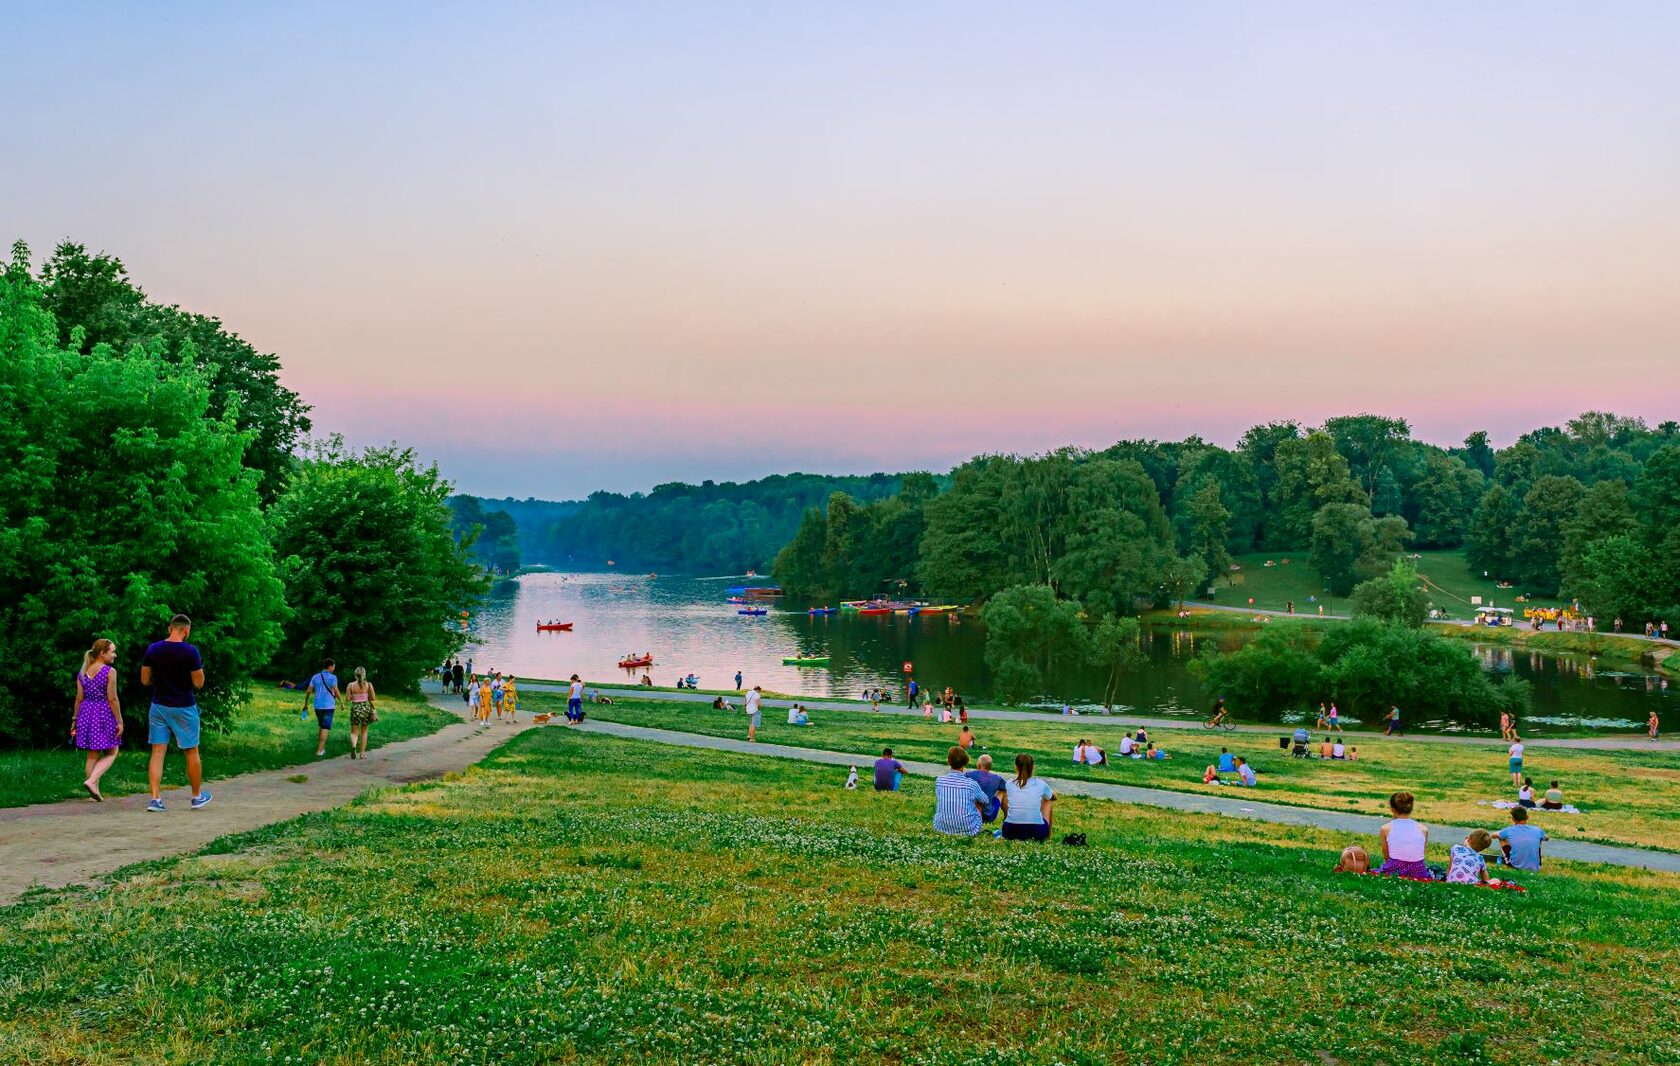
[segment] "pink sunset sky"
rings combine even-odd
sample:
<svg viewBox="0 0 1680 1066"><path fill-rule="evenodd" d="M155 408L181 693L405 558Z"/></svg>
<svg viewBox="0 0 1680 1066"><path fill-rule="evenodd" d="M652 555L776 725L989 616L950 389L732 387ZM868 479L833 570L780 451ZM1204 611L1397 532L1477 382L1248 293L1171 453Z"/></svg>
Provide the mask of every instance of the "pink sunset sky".
<svg viewBox="0 0 1680 1066"><path fill-rule="evenodd" d="M318 427L366 444L397 439L438 461L465 492L550 498L788 471L944 469L974 453L1194 434L1229 444L1254 422L1373 411L1409 418L1420 437L1448 444L1482 428L1501 440L1593 407L1660 420L1680 416L1680 65L1673 61L1680 9L1669 5L1292 3L765 5L719 3L502 5L43 5L8 18L4 56L20 98L0 175L0 229L44 254L63 237L120 255L153 297L216 315L285 365L285 380L313 405Z"/></svg>

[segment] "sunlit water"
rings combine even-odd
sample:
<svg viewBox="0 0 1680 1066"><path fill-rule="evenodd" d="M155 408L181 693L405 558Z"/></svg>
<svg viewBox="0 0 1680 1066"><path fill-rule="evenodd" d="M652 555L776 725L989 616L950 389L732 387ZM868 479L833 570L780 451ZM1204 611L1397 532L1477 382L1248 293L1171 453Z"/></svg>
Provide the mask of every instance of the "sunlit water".
<svg viewBox="0 0 1680 1066"><path fill-rule="evenodd" d="M652 651L655 661L649 673L656 684L673 686L679 677L694 673L702 687L729 688L740 670L745 684L814 697L857 697L871 687L889 686L902 700L905 663L910 663L919 683L941 689L948 685L971 699L988 699L991 680L984 664L984 628L973 618L835 615L815 616L777 605L764 617L741 616L724 591L745 579L584 574L530 574L497 590L470 626L479 644L471 650L475 667L537 677L637 680L642 672L619 670L615 663L627 654ZM1477 644L1476 651L1491 668L1527 678L1534 684L1535 707L1529 727L1641 730L1649 708L1677 707L1655 674L1599 671L1585 656L1558 656ZM1163 630L1147 635L1148 667L1121 679L1113 706L1137 713L1191 718L1203 714L1211 698L1186 666L1204 646L1235 647L1242 636ZM1045 706L1090 706L1101 699L1105 677L1076 667L1053 677L1054 691L1033 702ZM783 657L825 655L831 659L826 669L783 665ZM574 622L572 632L538 632L538 621ZM1408 722L1413 728L1429 725L1425 717Z"/></svg>

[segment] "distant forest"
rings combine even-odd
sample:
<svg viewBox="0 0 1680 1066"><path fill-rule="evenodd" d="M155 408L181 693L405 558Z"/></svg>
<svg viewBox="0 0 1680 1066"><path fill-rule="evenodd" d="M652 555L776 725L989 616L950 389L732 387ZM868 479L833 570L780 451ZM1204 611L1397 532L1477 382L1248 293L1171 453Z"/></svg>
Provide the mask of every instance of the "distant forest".
<svg viewBox="0 0 1680 1066"><path fill-rule="evenodd" d="M1329 419L1319 428L1286 421L1254 426L1229 450L1194 437L1174 442L1127 440L1100 451L1067 448L1039 456L981 455L958 467L939 490L908 476L902 493L870 502L842 492L809 511L777 560L774 573L792 595L824 600L905 591L977 603L1012 585L1046 585L1095 617L1128 613L1140 604L1183 597L1229 571L1232 554L1255 550L1303 553L1337 595L1387 570L1400 553L1417 548L1464 548L1472 565L1533 594L1577 596L1590 611L1634 620L1680 611L1680 426L1671 420L1652 428L1640 419L1590 411L1560 427L1536 428L1497 452L1482 431L1449 448L1415 440L1405 420L1364 414Z"/></svg>
<svg viewBox="0 0 1680 1066"><path fill-rule="evenodd" d="M744 482L665 483L644 494L592 493L586 500L565 502L457 497L476 500L476 506L456 503L462 533L474 522L497 524L480 535L479 554L487 559L496 553L487 539L516 546L522 562L582 569L604 568L610 561L622 568L701 574L741 573L754 568L768 573L778 551L792 538L808 508L823 507L836 492L866 504L898 494L902 475L879 473L863 476L834 476L793 473ZM491 517L503 511L516 529L509 535L502 520Z"/></svg>

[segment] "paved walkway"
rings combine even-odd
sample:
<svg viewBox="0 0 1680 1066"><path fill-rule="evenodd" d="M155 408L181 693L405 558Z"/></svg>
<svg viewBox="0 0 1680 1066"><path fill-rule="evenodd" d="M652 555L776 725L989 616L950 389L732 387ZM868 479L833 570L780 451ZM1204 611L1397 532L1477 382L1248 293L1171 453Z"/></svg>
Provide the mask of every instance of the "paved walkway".
<svg viewBox="0 0 1680 1066"><path fill-rule="evenodd" d="M1334 830L1360 836L1375 837L1386 818L1267 803L1242 796L1202 795L1096 782L1045 777L1058 794L1088 796L1148 806ZM866 774L875 757L718 737L592 720L579 727L586 731L658 743L860 768ZM1574 841L1553 840L1544 845L1547 857L1680 873L1680 854ZM1471 828L1431 824L1432 835L1437 841L1463 839ZM947 770L943 765L900 760L908 772L933 778Z"/></svg>
<svg viewBox="0 0 1680 1066"><path fill-rule="evenodd" d="M1141 725L1149 729L1196 729L1202 724L1199 718L1145 717L1125 714L1066 717L1050 713L969 707L970 719L1031 721L1040 723L1077 722L1083 727L1133 729ZM1527 747L1600 750L1680 751L1680 739L1652 741L1642 735L1624 735L1584 738L1539 738L1523 741ZM811 710L921 717L922 711L883 703L880 712L871 712L866 705L854 702L803 698L797 700L767 697L762 700L764 708L787 708L796 702ZM589 686L610 697L686 703L711 703L716 696L707 692L677 692L642 688L593 685ZM1492 736L1447 736L1433 734L1404 736L1400 742L1505 747L1506 742ZM1237 725L1233 732L1277 736L1292 733L1293 725ZM562 684L521 680L518 687L521 692L565 693L569 688ZM1352 743L1394 743L1377 732L1356 731L1345 734ZM429 694L440 689L435 681L423 685ZM729 697L738 707L744 695L739 692Z"/></svg>
<svg viewBox="0 0 1680 1066"><path fill-rule="evenodd" d="M218 837L258 828L306 813L341 806L372 788L435 778L476 763L504 741L531 726L529 716L515 726L493 721L483 726L463 720L429 735L372 749L365 760L351 760L342 754L298 766L216 780L214 764L208 766L213 803L198 811L190 810L187 789L165 790L166 813L147 813L147 794L110 798L102 804L79 800L0 810L0 906L11 903L32 886L58 887L91 881L125 865L195 851ZM452 700L437 704L460 714L462 704ZM301 773L308 779L297 783L287 779Z"/></svg>

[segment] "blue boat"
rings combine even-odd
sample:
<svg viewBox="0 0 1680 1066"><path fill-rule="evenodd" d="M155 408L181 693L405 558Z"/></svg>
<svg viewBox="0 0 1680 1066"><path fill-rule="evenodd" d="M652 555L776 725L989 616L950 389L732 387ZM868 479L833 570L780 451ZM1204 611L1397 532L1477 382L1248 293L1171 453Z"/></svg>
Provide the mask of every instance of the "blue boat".
<svg viewBox="0 0 1680 1066"><path fill-rule="evenodd" d="M830 615L838 612L838 608L828 607L815 607L808 609L808 614L813 616L820 615Z"/></svg>
<svg viewBox="0 0 1680 1066"><path fill-rule="evenodd" d="M737 611L738 615L751 616L762 616L768 613L767 609L763 608L744 608Z"/></svg>

